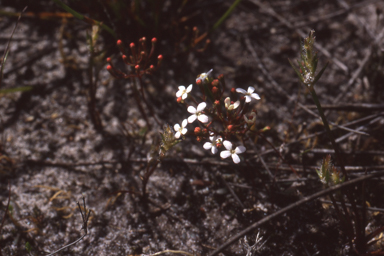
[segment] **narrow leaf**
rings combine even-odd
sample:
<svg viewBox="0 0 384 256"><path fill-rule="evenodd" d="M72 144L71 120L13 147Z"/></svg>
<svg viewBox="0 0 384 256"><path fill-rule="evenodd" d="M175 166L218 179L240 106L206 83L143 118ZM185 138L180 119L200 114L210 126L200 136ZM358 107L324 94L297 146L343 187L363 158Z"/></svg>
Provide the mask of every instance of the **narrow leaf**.
<svg viewBox="0 0 384 256"><path fill-rule="evenodd" d="M328 61L326 64L320 71L316 76L314 81L313 84L317 84L316 83L320 78L327 67L329 63Z"/></svg>

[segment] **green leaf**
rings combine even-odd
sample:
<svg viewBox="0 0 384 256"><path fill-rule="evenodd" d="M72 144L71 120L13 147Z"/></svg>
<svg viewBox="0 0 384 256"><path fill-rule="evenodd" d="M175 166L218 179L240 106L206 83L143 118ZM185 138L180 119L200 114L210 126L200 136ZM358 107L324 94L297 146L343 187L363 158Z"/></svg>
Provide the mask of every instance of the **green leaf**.
<svg viewBox="0 0 384 256"><path fill-rule="evenodd" d="M318 81L327 67L329 63L328 61L326 64L320 71L316 76L314 80L313 85Z"/></svg>
<svg viewBox="0 0 384 256"><path fill-rule="evenodd" d="M236 7L241 1L242 0L235 0L234 2L229 8L220 18L214 25L211 30L212 31L214 30L222 24L234 10Z"/></svg>
<svg viewBox="0 0 384 256"><path fill-rule="evenodd" d="M292 67L295 71L299 78L302 83L304 83L304 82L303 78L301 74L293 64L289 58L288 60L289 62Z"/></svg>
<svg viewBox="0 0 384 256"><path fill-rule="evenodd" d="M29 254L31 252L32 248L29 242L26 242L25 247L25 248Z"/></svg>
<svg viewBox="0 0 384 256"><path fill-rule="evenodd" d="M34 88L31 86L23 86L25 87L20 87L4 89L0 89L0 94L5 94L19 92L24 92L32 90Z"/></svg>

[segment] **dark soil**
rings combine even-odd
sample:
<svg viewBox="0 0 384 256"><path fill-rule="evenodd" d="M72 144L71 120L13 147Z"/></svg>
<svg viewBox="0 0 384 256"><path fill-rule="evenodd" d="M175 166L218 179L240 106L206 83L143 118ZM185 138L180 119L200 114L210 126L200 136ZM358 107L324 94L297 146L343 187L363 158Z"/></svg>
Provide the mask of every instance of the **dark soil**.
<svg viewBox="0 0 384 256"><path fill-rule="evenodd" d="M347 127L370 135L362 135L336 128L334 134L343 152L343 158L351 179L368 172L383 170L384 164L383 73L384 1L331 0L265 1L243 0L224 23L207 36L212 41L204 52L198 52L204 45L204 40L192 49L187 49L189 38L181 42L185 32L184 27L197 26L201 34L209 31L234 1L189 1L185 7L165 1L159 25L152 24L149 2L142 6L142 13L137 16L127 11L126 16L118 17L100 1L68 1L72 8L111 27L126 46L144 36L158 39L155 55L162 54L165 59L153 75L144 77L147 98L159 123L152 118L149 108L144 108L150 122L150 128L136 105L131 80L115 79L107 72L105 58L111 56L113 63L123 69L115 38L103 30L98 38L91 82L90 75L90 53L86 35L92 33L91 26L75 18L44 17L31 14L64 12L51 1L19 1L2 1L1 10L14 14L29 5L14 34L5 66L1 89L32 86L31 91L1 94L0 221L5 215L0 238L0 255L28 255L26 244L31 246L30 255L44 255L72 242L84 234L77 202L85 198L87 209L91 210L87 237L57 255L130 255L151 254L169 249L185 251L195 255L207 255L237 233L270 214L324 188L315 171L328 153L335 163L333 150L320 119L305 110L302 105L317 113L308 90L300 82L288 61L298 59L300 51L300 39L312 29L316 31L320 69L329 60L329 65L316 87L321 102L326 108L328 120L341 125L361 120ZM247 149L240 164L236 165L229 159L223 160L202 148L203 144L190 137L172 148L150 178L147 187L148 201L142 199L142 181L150 156L157 153L163 125L179 123L189 114L177 101L175 96L178 86L194 83L196 76L213 68L213 77L224 74L228 95L231 88L254 86L262 99L253 105L257 112L257 128L271 127L253 143L247 143ZM265 243L255 255L357 255L342 230L334 208L322 201L330 198L323 197L287 212L248 234L249 245L253 245L258 232ZM373 179L352 188L358 204L368 203L371 207L384 208L384 188L382 179ZM1 17L0 53L4 50L18 18L3 13ZM366 235L383 225L383 211L366 211ZM222 251L220 255L247 255L247 247L242 240ZM366 253L381 250L384 241L379 231L366 249ZM91 84L97 85L95 109L89 104ZM145 27L131 17L139 17L148 22ZM95 126L95 115L100 117L102 128ZM283 162L270 145L282 153ZM4 215L9 197L9 214Z"/></svg>

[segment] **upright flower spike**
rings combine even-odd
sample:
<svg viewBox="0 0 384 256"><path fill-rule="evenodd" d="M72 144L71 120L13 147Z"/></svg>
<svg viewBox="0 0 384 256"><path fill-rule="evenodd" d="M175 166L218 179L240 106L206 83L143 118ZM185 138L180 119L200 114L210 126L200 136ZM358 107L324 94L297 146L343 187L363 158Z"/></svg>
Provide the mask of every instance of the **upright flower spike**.
<svg viewBox="0 0 384 256"><path fill-rule="evenodd" d="M245 91L245 90L241 88L237 88L236 91L236 92L244 94L246 99L246 103L249 103L251 100L253 98L257 100L260 100L260 98L258 94L253 92L255 91L254 87L250 87L252 86L248 87L248 91Z"/></svg>
<svg viewBox="0 0 384 256"><path fill-rule="evenodd" d="M182 123L181 127L178 123L174 125L174 129L176 133L175 136L175 138L179 139L181 135L185 135L187 131L187 129L185 128L187 125L188 124L187 119L184 119L182 122Z"/></svg>
<svg viewBox="0 0 384 256"><path fill-rule="evenodd" d="M215 135L211 136L209 138L211 142L207 142L203 145L204 149L208 150L211 149L212 154L216 154L218 152L217 145L220 144L221 144L222 140L221 136L213 136ZM212 133L210 134L212 135Z"/></svg>
<svg viewBox="0 0 384 256"><path fill-rule="evenodd" d="M199 75L196 79L196 82L200 80L203 82L203 81L207 79L209 75L213 70L212 68L211 71L210 69L207 73L203 73Z"/></svg>
<svg viewBox="0 0 384 256"><path fill-rule="evenodd" d="M180 96L183 100L187 98L188 97L188 93L190 93L193 87L193 86L191 83L186 89L185 86L182 85L178 87L179 91L176 93L176 97L179 98Z"/></svg>
<svg viewBox="0 0 384 256"><path fill-rule="evenodd" d="M188 107L187 111L192 114L188 119L188 122L191 123L195 121L196 119L197 118L200 122L205 123L209 122L208 121L208 116L202 113L202 112L205 108L206 107L206 103L204 101L197 106L197 110L195 107L191 106Z"/></svg>
<svg viewBox="0 0 384 256"><path fill-rule="evenodd" d="M226 149L220 153L220 155L222 158L226 158L230 156L231 156L234 163L237 164L240 162L240 158L239 158L238 154L244 153L246 150L247 149L243 146L239 146L234 149L232 149L232 143L229 141L224 141L223 144Z"/></svg>

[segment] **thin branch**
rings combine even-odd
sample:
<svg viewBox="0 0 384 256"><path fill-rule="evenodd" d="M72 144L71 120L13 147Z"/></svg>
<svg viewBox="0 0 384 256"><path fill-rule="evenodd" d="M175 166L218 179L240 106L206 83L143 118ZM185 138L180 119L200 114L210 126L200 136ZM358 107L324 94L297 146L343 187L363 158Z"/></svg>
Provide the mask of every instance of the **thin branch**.
<svg viewBox="0 0 384 256"><path fill-rule="evenodd" d="M277 217L286 212L304 204L313 200L321 196L328 194L345 187L358 183L371 178L384 175L384 171L380 171L351 180L347 181L343 183L329 188L316 193L310 196L305 197L302 199L264 218L248 227L231 238L218 248L213 251L207 256L212 256L216 255L223 250L235 242L239 239L257 228L263 224Z"/></svg>
<svg viewBox="0 0 384 256"><path fill-rule="evenodd" d="M75 241L53 252L45 256L50 256L55 254L73 245L74 245L83 239L88 233L88 222L90 215L91 211L88 211L88 215L87 213L84 196L83 198L83 202L84 214L83 212L79 203L80 202L77 202L82 218L83 224L81 230L84 230L84 234L79 238Z"/></svg>

